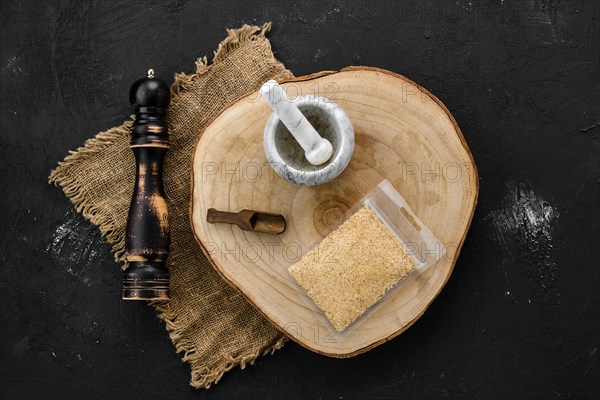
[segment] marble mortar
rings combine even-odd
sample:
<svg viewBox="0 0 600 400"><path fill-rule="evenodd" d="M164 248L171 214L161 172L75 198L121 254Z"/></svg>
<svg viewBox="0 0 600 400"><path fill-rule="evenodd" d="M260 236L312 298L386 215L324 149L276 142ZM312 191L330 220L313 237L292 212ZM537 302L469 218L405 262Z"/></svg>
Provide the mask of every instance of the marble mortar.
<svg viewBox="0 0 600 400"><path fill-rule="evenodd" d="M294 103L322 137L328 139L333 147L332 157L325 163L321 165L313 165L305 159L304 151L276 114L272 113L265 126L263 146L267 160L275 171L286 180L296 184L308 186L323 184L332 180L341 174L349 163L354 149L354 131L351 123L344 110L333 101L324 97L306 95L297 97L292 100Z"/></svg>

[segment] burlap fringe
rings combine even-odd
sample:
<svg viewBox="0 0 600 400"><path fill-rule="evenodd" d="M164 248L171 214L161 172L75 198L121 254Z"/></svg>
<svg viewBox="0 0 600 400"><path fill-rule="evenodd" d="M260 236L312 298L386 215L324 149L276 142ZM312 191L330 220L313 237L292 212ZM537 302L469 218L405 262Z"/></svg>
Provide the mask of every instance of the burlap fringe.
<svg viewBox="0 0 600 400"><path fill-rule="evenodd" d="M101 133L86 141L83 146L74 151L70 151L68 156L51 172L49 183L60 186L73 203L76 210L98 227L101 233L113 247L115 260L125 265L124 235L106 218L98 216L98 210L86 200L88 197L68 168L91 155L97 153L112 144L114 140L128 135L133 119L120 126ZM193 341L184 337L175 315L170 312L169 303L150 302L156 309L158 318L164 322L177 353L183 353L182 361L191 363L191 378L190 385L197 389L207 389L218 382L226 372L238 365L243 369L248 365L252 365L260 355L272 354L277 350L283 347L287 340L284 336L273 344L262 350L236 356L224 354L223 357L226 363L217 368L209 368L202 364L201 356L196 353ZM217 63L226 58L227 54L246 42L265 38L265 34L270 31L272 23L268 21L262 27L245 25L238 29L227 29L228 35L219 45L214 53L213 64ZM202 75L209 71L212 65L208 65L207 57L205 56L196 60L196 72L192 74L177 73L171 87L172 103L177 101L181 91L187 88ZM272 52L269 40L264 40L261 44L267 52ZM272 65L283 65L273 57ZM292 76L291 72L284 68L285 75Z"/></svg>
<svg viewBox="0 0 600 400"><path fill-rule="evenodd" d="M225 58L231 52L240 47L240 45L249 41L256 41L261 39L265 39L265 35L271 30L272 24L270 21L260 26L244 25L238 29L227 29L228 35L219 45L213 56L212 64L209 66L207 57L205 56L196 60L196 72L193 74L177 73L173 84L171 87L171 102L176 102L181 91L190 87L194 82L198 78L210 70L211 67ZM284 70L289 77L293 76L291 72L283 67L283 65L273 57L271 61L272 64ZM264 40L261 44L265 49L266 52L272 52L271 46L269 40Z"/></svg>
<svg viewBox="0 0 600 400"><path fill-rule="evenodd" d="M111 145L114 141L130 134L130 128L133 122L133 118L120 126L111 128L107 131L99 133L93 138L87 140L83 146L74 151L69 151L69 154L63 161L59 162L58 167L52 171L49 177L49 183L54 184L61 187L68 198L70 198L76 210L98 227L102 235L112 245L115 261L119 263L125 264L124 232L117 229L117 228L109 218L99 216L99 210L87 200L89 196L78 183L77 177L72 174L70 168L91 155L99 152Z"/></svg>
<svg viewBox="0 0 600 400"><path fill-rule="evenodd" d="M264 349L234 357L228 354L223 354L224 363L218 368L209 368L202 364L202 358L196 352L193 341L183 336L178 326L176 317L171 311L168 303L153 302L159 318L165 322L166 328L172 341L175 345L177 353L183 353L182 361L190 363L191 369L191 376L190 385L197 389L203 388L208 390L212 384L217 384L225 373L238 365L243 369L248 365L253 365L258 357L273 353L284 346L288 339L283 336L273 344Z"/></svg>

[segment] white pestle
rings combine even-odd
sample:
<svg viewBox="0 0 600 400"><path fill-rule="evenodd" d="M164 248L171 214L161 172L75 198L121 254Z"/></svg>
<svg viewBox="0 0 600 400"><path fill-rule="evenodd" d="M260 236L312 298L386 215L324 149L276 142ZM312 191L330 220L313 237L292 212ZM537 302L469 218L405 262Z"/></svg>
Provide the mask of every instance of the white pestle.
<svg viewBox="0 0 600 400"><path fill-rule="evenodd" d="M323 164L329 160L333 153L333 148L331 143L327 139L322 138L302 113L291 101L284 99L283 91L280 85L274 80L270 80L261 86L260 92L262 96L270 105L281 121L304 150L306 159L313 165L319 165Z"/></svg>

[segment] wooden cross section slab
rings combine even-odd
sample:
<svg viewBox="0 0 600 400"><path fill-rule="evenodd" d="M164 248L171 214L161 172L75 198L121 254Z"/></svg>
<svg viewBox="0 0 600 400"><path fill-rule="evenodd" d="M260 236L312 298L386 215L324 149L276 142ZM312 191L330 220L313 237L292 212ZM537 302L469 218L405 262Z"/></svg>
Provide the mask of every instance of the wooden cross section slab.
<svg viewBox="0 0 600 400"><path fill-rule="evenodd" d="M310 187L294 185L279 177L268 164L263 151L263 130L271 110L257 92L239 100L213 121L206 129L197 145L193 159L192 190L192 224L197 239L217 271L263 313L271 322L292 339L309 349L328 356L349 357L366 351L402 333L422 315L449 279L473 216L478 194L478 178L474 161L456 122L444 105L429 92L405 77L385 70L367 67L350 67L337 72L321 72L282 83L288 96L314 94L330 98L346 110L355 130L355 150L349 166L338 178L327 184ZM405 197L414 212L443 243L447 254L421 276L397 290L392 289L385 298L341 333L337 333L322 313L288 273L288 267L338 223L343 214L385 178ZM246 209L282 214L287 219L287 229L280 236L240 230L236 225L206 223L208 208L235 212Z"/></svg>

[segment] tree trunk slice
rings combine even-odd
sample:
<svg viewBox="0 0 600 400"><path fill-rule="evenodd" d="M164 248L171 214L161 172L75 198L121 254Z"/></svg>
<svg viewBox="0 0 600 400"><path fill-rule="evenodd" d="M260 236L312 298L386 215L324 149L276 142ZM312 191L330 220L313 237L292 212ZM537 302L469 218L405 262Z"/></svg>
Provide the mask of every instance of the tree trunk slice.
<svg viewBox="0 0 600 400"><path fill-rule="evenodd" d="M282 179L269 166L263 151L263 129L272 109L255 93L243 98L225 111L206 129L197 145L193 161L192 222L195 234L206 255L220 274L235 287L286 335L308 349L331 357L349 357L366 351L400 334L420 317L445 285L452 271L472 218L478 195L478 178L472 156L454 119L442 103L426 90L401 75L375 68L350 67L337 72L326 72L297 78L283 84L289 97L307 94L321 95L336 101L347 113L354 127L356 144L352 159L347 169L332 182L320 186L308 187L295 185ZM336 226L345 212L382 181L386 178L405 198L414 212L446 246L446 255L422 275L398 290L391 290L383 299L341 333L337 333L326 318L288 273L288 267L298 260L311 246L320 241L332 226ZM206 223L207 210L212 207L220 210L236 212L245 209L284 214L288 228L281 236L244 231L234 225Z"/></svg>

